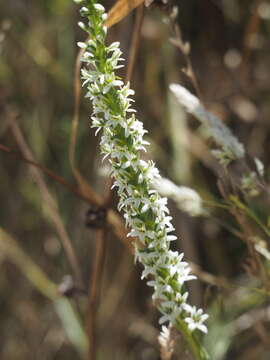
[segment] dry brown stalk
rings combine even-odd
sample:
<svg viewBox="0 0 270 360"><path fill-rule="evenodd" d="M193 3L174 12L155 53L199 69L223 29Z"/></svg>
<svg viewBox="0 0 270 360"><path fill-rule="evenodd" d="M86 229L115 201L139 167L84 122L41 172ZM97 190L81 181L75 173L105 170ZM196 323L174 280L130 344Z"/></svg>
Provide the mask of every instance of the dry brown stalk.
<svg viewBox="0 0 270 360"><path fill-rule="evenodd" d="M136 9L136 15L134 27L132 35L131 43L129 51L129 58L125 80L125 82L129 82L131 80L134 68L138 50L140 37L141 33L142 24L143 24L144 13L144 9L143 4Z"/></svg>
<svg viewBox="0 0 270 360"><path fill-rule="evenodd" d="M57 203L55 198L51 194L45 181L42 173L35 167L31 167L30 170L33 177L40 190L41 194L46 205L48 210L48 215L53 223L61 241L69 262L74 273L75 278L78 286L83 287L83 282L79 262L76 255L73 247L72 242L66 230L59 213ZM10 111L8 117L11 128L17 142L17 143L25 157L27 158L32 162L36 163L34 156L27 143L17 121L17 113Z"/></svg>

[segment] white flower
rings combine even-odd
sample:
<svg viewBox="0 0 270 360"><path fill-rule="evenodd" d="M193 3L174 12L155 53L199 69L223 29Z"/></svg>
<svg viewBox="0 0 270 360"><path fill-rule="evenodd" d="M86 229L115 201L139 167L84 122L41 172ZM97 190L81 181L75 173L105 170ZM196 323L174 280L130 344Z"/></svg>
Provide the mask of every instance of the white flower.
<svg viewBox="0 0 270 360"><path fill-rule="evenodd" d="M185 318L185 321L188 325L188 327L190 331L195 331L193 330L197 329L205 333L207 333L207 329L206 325L202 324L208 319L208 315L207 314L203 314L203 310L202 309L198 309L198 311L195 306L192 307L188 305L186 305L185 309L189 314L190 316Z"/></svg>
<svg viewBox="0 0 270 360"><path fill-rule="evenodd" d="M95 5L94 3L94 8L98 11L102 13L105 12L105 9L101 4L97 3Z"/></svg>
<svg viewBox="0 0 270 360"><path fill-rule="evenodd" d="M177 301L163 301L162 304L163 307L171 309L179 309L176 311L180 311L185 310L187 298L188 298L188 293L186 292L183 294L177 294L175 300Z"/></svg>

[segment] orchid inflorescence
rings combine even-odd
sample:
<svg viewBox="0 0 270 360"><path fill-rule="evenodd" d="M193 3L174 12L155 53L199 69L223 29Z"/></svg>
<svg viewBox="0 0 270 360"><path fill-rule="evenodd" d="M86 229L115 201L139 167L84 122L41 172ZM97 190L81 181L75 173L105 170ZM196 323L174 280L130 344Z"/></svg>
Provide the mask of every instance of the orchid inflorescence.
<svg viewBox="0 0 270 360"><path fill-rule="evenodd" d="M168 322L183 329L191 336L193 331L198 330L207 333L207 328L204 323L208 316L200 309L198 310L187 303L188 294L185 282L197 278L190 274L191 270L187 262L183 262L183 254L170 250L170 242L176 240L176 236L169 234L174 230L167 206L167 199L161 197L151 184L160 174L152 161L145 161L141 159L141 152L146 150L148 143L143 137L146 132L142 123L136 119L135 111L131 106L134 91L130 89L129 83L125 84L114 72L122 66L121 50L117 41L106 47L105 43L107 31L105 24L107 16L104 7L93 0L76 0L77 3L82 3L81 14L89 19L86 25L80 21L79 26L89 34L89 38L84 42L79 42L78 46L84 49L82 60L87 65L81 71L83 85L87 87L86 97L90 98L93 106L92 127L97 128L96 133L102 130L101 143L101 149L105 159L107 156L111 166L111 175L114 179L113 187L117 188L119 199L118 209L123 211L126 224L131 230L128 235L139 239L134 242L136 260L140 261L144 267L142 278L148 277L152 278L146 283L154 289L153 299L161 313L160 323Z"/></svg>

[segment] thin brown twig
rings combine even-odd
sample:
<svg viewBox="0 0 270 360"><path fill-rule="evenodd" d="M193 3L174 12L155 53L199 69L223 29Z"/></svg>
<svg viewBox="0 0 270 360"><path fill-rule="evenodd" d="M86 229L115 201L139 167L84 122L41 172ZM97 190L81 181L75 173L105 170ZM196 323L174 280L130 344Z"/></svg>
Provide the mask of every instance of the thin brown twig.
<svg viewBox="0 0 270 360"><path fill-rule="evenodd" d="M37 168L54 180L65 187L75 195L90 204L93 204L93 200L91 199L86 195L85 195L76 188L70 184L62 177L56 174L52 171L46 167L35 162L25 157L21 154L2 144L0 144L0 151L2 151L14 156L20 160L24 162ZM95 205L99 205L97 204L95 203Z"/></svg>
<svg viewBox="0 0 270 360"><path fill-rule="evenodd" d="M265 289L269 289L269 281L267 273L265 268L262 262L258 252L256 250L252 241L255 236L251 224L247 221L245 216L239 212L239 209L231 208L230 210L236 219L238 223L241 228L244 235L244 240L246 243L248 251L250 255L249 264L244 266L247 272L252 275L256 275L261 279L265 286Z"/></svg>
<svg viewBox="0 0 270 360"><path fill-rule="evenodd" d="M107 227L105 227L96 231L96 247L93 274L90 280L89 287L88 303L87 314L87 322L88 344L88 360L95 360L96 358L97 347L96 326L97 311L98 307L100 293L105 259Z"/></svg>
<svg viewBox="0 0 270 360"><path fill-rule="evenodd" d="M99 297L101 289L102 281L102 277L104 268L106 248L107 233L107 213L104 223L104 228L96 231L96 247L94 259L94 265L93 274L91 278L89 283L88 306L87 315L87 319L88 347L88 360L95 360L97 351L97 340L96 331L97 313L99 302ZM111 207L112 200L111 181L109 181L108 190L107 194L105 197L103 206L106 210Z"/></svg>
<svg viewBox="0 0 270 360"><path fill-rule="evenodd" d="M242 64L247 65L250 55L252 38L257 31L260 24L260 19L258 11L258 9L262 1L263 0L254 0L254 3L252 7L252 12L248 22L247 23L244 33L243 42L243 57Z"/></svg>
<svg viewBox="0 0 270 360"><path fill-rule="evenodd" d="M129 51L129 60L126 73L125 82L127 82L131 80L134 68L138 50L140 37L141 35L141 30L143 22L144 14L144 6L142 5L136 9L136 15L134 27L132 35L131 43Z"/></svg>
<svg viewBox="0 0 270 360"><path fill-rule="evenodd" d="M76 59L74 77L74 112L72 120L72 124L70 144L69 151L69 158L72 171L76 179L80 189L83 194L88 197L92 201L101 205L101 199L100 199L84 177L77 168L75 158L75 153L77 138L78 127L79 121L79 112L81 97L80 69L81 67L81 58L85 50L81 48L77 55Z"/></svg>
<svg viewBox="0 0 270 360"><path fill-rule="evenodd" d="M118 308L124 297L130 283L133 272L133 261L130 255L123 251L122 255L119 258L118 264L114 272L110 278L110 282L106 288L106 296L102 297L102 301L100 305L100 327L101 331L104 330L107 325L111 320Z"/></svg>
<svg viewBox="0 0 270 360"><path fill-rule="evenodd" d="M71 135L69 151L69 156L70 162L72 167L74 163L75 154L75 150L77 137L78 127L79 117L79 113L81 94L80 70L81 66L81 58L84 52L84 49L80 49L78 52L75 63L74 74L74 110L71 127Z"/></svg>
<svg viewBox="0 0 270 360"><path fill-rule="evenodd" d="M252 241L255 237L254 231L252 225L248 222L244 213L242 209L238 206L233 203L232 202L229 211L236 220L241 230L238 232L242 235L238 236L245 242L250 257L245 265L243 266L248 274L258 276L262 281L265 285L265 288L268 289L268 277L259 255L254 246ZM218 183L218 187L221 194L225 200L230 198L230 194L228 191L232 192L238 200L238 195L230 178L227 176L230 182L229 181L230 190L226 189L224 183L220 180Z"/></svg>
<svg viewBox="0 0 270 360"><path fill-rule="evenodd" d="M53 223L61 241L68 260L73 271L78 286L83 288L83 282L79 262L76 255L71 241L60 216L59 213L56 201L50 193L46 183L41 172L36 168L32 167L31 170L33 177L39 188L45 203L48 208L48 215ZM29 159L30 161L35 162L34 156L28 145L20 128L16 119L17 115L16 113L10 111L8 119L13 133L18 145L21 149L25 157Z"/></svg>
<svg viewBox="0 0 270 360"><path fill-rule="evenodd" d="M199 86L198 81L193 68L190 56L190 45L188 42L184 42L183 38L182 37L182 33L180 27L177 23L176 20L176 16L172 13L170 17L171 24L175 38L170 40L182 53L185 59L186 64L186 68L184 72L186 75L190 80L196 92L199 99L203 102L203 99L201 91Z"/></svg>

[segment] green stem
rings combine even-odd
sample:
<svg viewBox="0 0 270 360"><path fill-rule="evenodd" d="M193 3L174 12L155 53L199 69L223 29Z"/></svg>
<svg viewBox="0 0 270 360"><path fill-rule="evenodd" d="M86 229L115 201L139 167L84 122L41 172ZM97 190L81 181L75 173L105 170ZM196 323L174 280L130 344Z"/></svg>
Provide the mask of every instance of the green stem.
<svg viewBox="0 0 270 360"><path fill-rule="evenodd" d="M208 360L210 359L209 355L206 350L200 343L197 339L193 333L192 335L188 328L188 327L184 321L180 319L177 319L177 323L174 327L183 334L185 340L192 352L196 360Z"/></svg>
<svg viewBox="0 0 270 360"><path fill-rule="evenodd" d="M248 207L242 202L240 201L238 197L234 196L230 196L229 200L240 209L243 211L260 226L269 237L270 237L270 231L264 223L263 225L263 223L257 215L256 213L255 213Z"/></svg>

